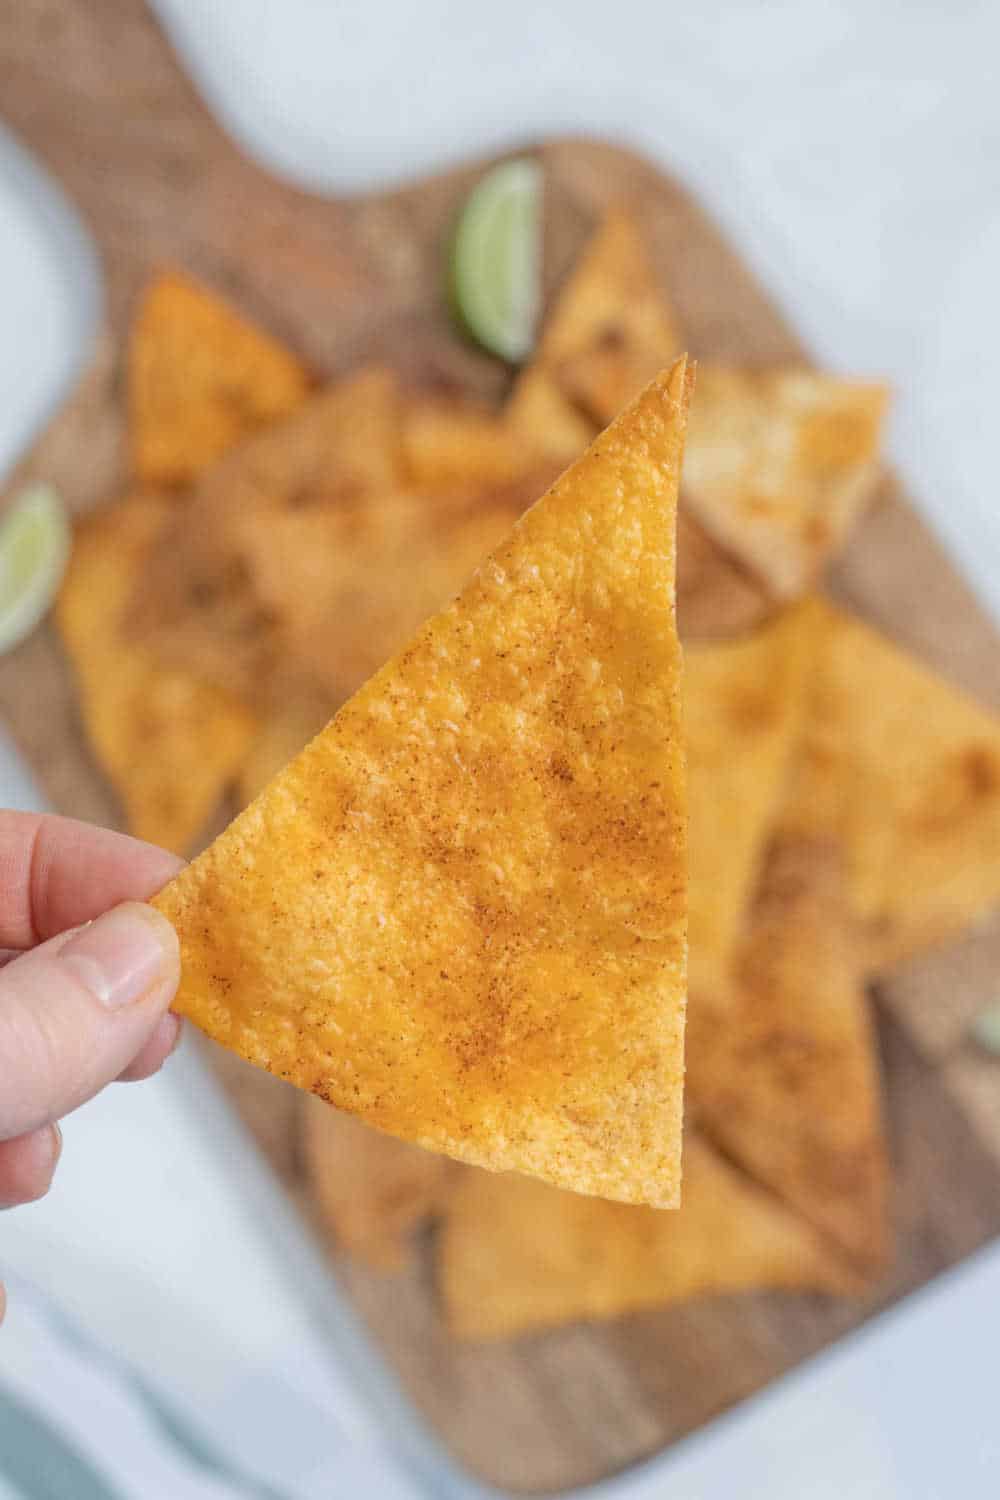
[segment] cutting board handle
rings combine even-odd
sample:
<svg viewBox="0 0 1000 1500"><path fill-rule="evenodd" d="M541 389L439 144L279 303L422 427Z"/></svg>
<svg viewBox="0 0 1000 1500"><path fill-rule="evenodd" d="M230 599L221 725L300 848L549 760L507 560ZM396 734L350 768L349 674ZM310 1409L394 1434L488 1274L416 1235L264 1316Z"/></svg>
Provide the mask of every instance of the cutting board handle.
<svg viewBox="0 0 1000 1500"><path fill-rule="evenodd" d="M99 242L116 234L142 233L146 211L129 190L139 172L154 188L158 212L178 202L186 167L194 154L216 158L221 151L233 149L202 101L145 0L101 0L100 4L80 4L78 0L18 0L0 29L0 74L4 81L0 112L22 143L65 188Z"/></svg>

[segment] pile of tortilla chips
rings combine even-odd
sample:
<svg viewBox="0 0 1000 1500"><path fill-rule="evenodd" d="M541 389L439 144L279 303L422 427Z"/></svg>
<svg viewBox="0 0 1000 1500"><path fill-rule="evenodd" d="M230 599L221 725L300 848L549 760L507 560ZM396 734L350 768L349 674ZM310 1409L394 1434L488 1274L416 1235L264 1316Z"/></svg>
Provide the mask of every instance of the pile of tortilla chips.
<svg viewBox="0 0 1000 1500"><path fill-rule="evenodd" d="M690 818L690 994L684 1201L677 1211L583 1196L536 1180L455 1164L304 1097L301 1134L319 1205L340 1247L385 1268L405 1262L410 1231L433 1220L443 1310L457 1336L492 1339L583 1318L605 1318L683 1298L769 1287L858 1294L882 1272L890 1255L889 1171L867 979L932 943L945 942L1000 901L1000 724L968 698L822 595L822 577L877 488L885 389L797 368L744 369L701 361L688 431L677 538L677 600L686 653L685 708ZM58 612L93 753L118 791L131 831L184 852L199 844L225 797L248 803L432 612L448 602L551 481L682 347L685 335L630 215L615 211L598 228L551 308L536 352L499 410L402 389L389 368L365 368L327 388L315 384L293 355L203 289L170 272L150 288L134 325L128 360L134 488L84 523ZM242 1051L296 1028L255 990ZM488 1069L468 1045L456 1078L496 1075L517 1018L505 1017ZM259 836L280 848L284 783L277 783L254 815ZM370 1100L367 1115L412 1140L450 1141ZM463 1154L495 1164L511 1157L483 1096L479 1122L496 1149ZM554 760L575 818L586 820L586 797ZM613 882L621 871L597 843L593 867ZM479 813L460 788L452 804L455 823ZM387 973L395 963L392 932L376 939ZM542 1088L549 1050L523 1091ZM345 816L383 816L357 798ZM433 979L439 999L454 981L444 970ZM370 1007L384 1025L389 992ZM231 841L220 859L249 858ZM576 935L599 951L598 930ZM395 914L375 913L379 933Z"/></svg>

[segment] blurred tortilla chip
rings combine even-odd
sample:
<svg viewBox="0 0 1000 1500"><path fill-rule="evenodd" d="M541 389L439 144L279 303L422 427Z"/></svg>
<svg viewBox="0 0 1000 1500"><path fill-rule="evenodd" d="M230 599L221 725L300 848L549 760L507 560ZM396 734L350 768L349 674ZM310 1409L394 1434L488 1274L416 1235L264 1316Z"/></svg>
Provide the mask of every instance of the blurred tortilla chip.
<svg viewBox="0 0 1000 1500"><path fill-rule="evenodd" d="M405 1261L407 1236L441 1208L444 1202L452 1164L444 1157L379 1132L313 1096L304 1096L302 1123L306 1167L320 1213L339 1246L349 1254L381 1270L398 1270Z"/></svg>
<svg viewBox="0 0 1000 1500"><path fill-rule="evenodd" d="M527 1171L590 1192L670 1206L679 1198L686 937L686 831L679 653L673 610L674 517L689 381L682 359L528 512L450 608L429 622L206 852L156 898L181 935L183 973L177 1008L234 1051L391 1133L476 1164Z"/></svg>
<svg viewBox="0 0 1000 1500"><path fill-rule="evenodd" d="M867 1275L878 1273L886 1261L888 1166L881 1112L877 1051L863 979L861 946L853 926L841 858L835 844L779 834L771 845L740 949L733 992L720 1010L707 1003L691 1004L688 1082L690 1107L702 1130L744 1169L824 1233Z"/></svg>
<svg viewBox="0 0 1000 1500"><path fill-rule="evenodd" d="M502 414L454 400L428 397L411 397L404 405L402 420L403 453L409 482L415 489L435 489L458 487L467 491L476 487L489 488L515 483L539 464L539 457ZM573 456L578 456L587 445L589 437L577 446Z"/></svg>
<svg viewBox="0 0 1000 1500"><path fill-rule="evenodd" d="M803 594L815 580L825 562L841 549L856 518L872 497L879 478L879 442L888 396L884 386L851 382L797 367L754 371L734 367L702 365L684 466L684 503L701 526L733 558L761 580L776 598L787 600Z"/></svg>
<svg viewBox="0 0 1000 1500"><path fill-rule="evenodd" d="M548 370L570 402L601 426L611 420L683 347L676 321L657 279L638 225L626 211L611 211L597 230L570 274L543 329L537 361Z"/></svg>
<svg viewBox="0 0 1000 1500"><path fill-rule="evenodd" d="M248 805L264 788L304 747L321 730L333 714L324 700L311 697L293 697L265 715L245 758L238 780L238 794L241 807Z"/></svg>
<svg viewBox="0 0 1000 1500"><path fill-rule="evenodd" d="M690 830L689 945L689 984L693 996L719 997L725 991L746 908L750 901L773 820L783 793L787 767L804 712L807 671L813 650L814 620L809 608L794 608L744 640L687 648L685 702Z"/></svg>
<svg viewBox="0 0 1000 1500"><path fill-rule="evenodd" d="M540 491L531 482L471 497L453 492L408 492L380 495L326 513L289 515L276 519L270 529L248 539L246 553L262 611L278 621L281 647L279 691L293 675L337 707L400 648L425 619L453 598Z"/></svg>
<svg viewBox="0 0 1000 1500"><path fill-rule="evenodd" d="M823 646L811 691L801 774L807 783L796 803L796 819L805 835L830 834L844 841L852 901L864 928L870 965L879 969L956 935L1000 905L1000 719L860 620L820 600L812 606L821 625Z"/></svg>
<svg viewBox="0 0 1000 1500"><path fill-rule="evenodd" d="M202 832L238 770L255 732L254 716L227 693L183 670L162 667L148 650L132 641L124 621L134 579L146 554L157 544L171 506L161 497L135 495L88 517L78 525L71 562L57 604L57 622L67 651L75 667L83 719L94 754L119 795L131 834L183 854Z"/></svg>
<svg viewBox="0 0 1000 1500"><path fill-rule="evenodd" d="M316 392L282 423L254 436L201 477L195 497L199 512L227 511L260 517L331 506L398 485L403 473L399 398L394 373L382 366L369 366Z"/></svg>
<svg viewBox="0 0 1000 1500"><path fill-rule="evenodd" d="M507 1338L580 1320L602 1320L707 1294L734 1293L762 1287L851 1291L852 1277L810 1227L733 1167L690 1128L685 1132L683 1205L674 1213L580 1196L522 1176L461 1171L448 1199L439 1245L439 1284L448 1325L457 1337L480 1340Z"/></svg>
<svg viewBox="0 0 1000 1500"><path fill-rule="evenodd" d="M283 667L285 647L280 637L280 620L260 596L254 563L290 516L313 517L398 486L402 469L397 392L392 374L372 367L313 396L294 416L251 439L200 478L187 505L180 508L148 562L135 594L132 624L139 639L153 646L163 661L192 670L256 703L266 675Z"/></svg>
<svg viewBox="0 0 1000 1500"><path fill-rule="evenodd" d="M559 388L550 371L535 363L523 371L516 381L505 411L505 419L517 439L540 457L563 467L575 461L586 450L596 433L597 425L577 410Z"/></svg>
<svg viewBox="0 0 1000 1500"><path fill-rule="evenodd" d="M677 602L679 631L685 644L721 640L746 634L758 626L775 611L775 603L757 579L726 553L687 512L682 504L678 514L677 562Z"/></svg>
<svg viewBox="0 0 1000 1500"><path fill-rule="evenodd" d="M288 415L305 399L309 383L304 368L295 356L215 294L174 270L160 274L146 289L132 327L128 350L128 396L134 472L140 483L151 486L174 486L188 483L251 431Z"/></svg>

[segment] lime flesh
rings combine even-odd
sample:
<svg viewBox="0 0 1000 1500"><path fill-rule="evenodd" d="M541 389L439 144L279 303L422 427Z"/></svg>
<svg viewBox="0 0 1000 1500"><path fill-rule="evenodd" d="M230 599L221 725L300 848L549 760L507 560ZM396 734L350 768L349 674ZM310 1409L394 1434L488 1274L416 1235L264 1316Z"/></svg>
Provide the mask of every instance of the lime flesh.
<svg viewBox="0 0 1000 1500"><path fill-rule="evenodd" d="M57 491L50 484L35 484L21 491L0 520L0 653L12 649L31 633L48 611L57 593L70 553L71 530L66 508Z"/></svg>
<svg viewBox="0 0 1000 1500"><path fill-rule="evenodd" d="M464 205L452 241L450 264L451 291L458 314L469 333L488 350L513 363L522 363L533 350L540 300L541 262L541 201L542 173L538 162L521 157L494 168L477 184Z"/></svg>

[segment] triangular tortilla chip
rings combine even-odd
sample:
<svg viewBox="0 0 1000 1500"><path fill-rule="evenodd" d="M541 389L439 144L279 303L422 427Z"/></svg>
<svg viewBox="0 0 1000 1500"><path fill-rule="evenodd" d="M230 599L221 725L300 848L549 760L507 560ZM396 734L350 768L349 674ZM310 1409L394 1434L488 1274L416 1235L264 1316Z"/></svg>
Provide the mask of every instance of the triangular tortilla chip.
<svg viewBox="0 0 1000 1500"><path fill-rule="evenodd" d="M164 669L150 652L130 639L124 620L136 571L160 535L171 506L161 498L139 494L88 517L77 527L71 561L57 604L57 624L76 671L84 722L94 753L120 797L131 833L177 852L186 853L211 816L247 752L256 728L252 714L224 691L180 669Z"/></svg>
<svg viewBox="0 0 1000 1500"><path fill-rule="evenodd" d="M677 550L677 603L680 634L685 643L738 637L761 623L777 606L758 579L723 550L681 506L678 515ZM596 425L582 414L561 391L552 374L540 364L530 365L518 378L505 411L504 425L526 459L563 467L576 460L593 439Z"/></svg>
<svg viewBox="0 0 1000 1500"><path fill-rule="evenodd" d="M656 277L641 234L633 218L623 210L609 213L574 267L544 328L537 357L572 403L601 425L611 420L681 348L681 340L673 314Z"/></svg>
<svg viewBox="0 0 1000 1500"><path fill-rule="evenodd" d="M287 350L213 293L174 271L163 273L147 288L133 324L128 351L128 392L135 475L141 483L155 487L186 484L254 429L288 415L304 400L309 382L302 364Z"/></svg>
<svg viewBox="0 0 1000 1500"><path fill-rule="evenodd" d="M379 1132L313 1096L303 1096L303 1143L307 1170L320 1213L342 1250L382 1270L399 1269L405 1261L406 1237L444 1204L453 1165L444 1157Z"/></svg>
<svg viewBox="0 0 1000 1500"><path fill-rule="evenodd" d="M181 934L183 971L177 1006L215 1038L248 1058L390 1132L479 1165L531 1172L586 1191L669 1206L678 1202L686 939L684 766L673 579L675 506L689 382L683 359L654 384L523 519L460 596L349 702L320 736L156 902Z"/></svg>
<svg viewBox="0 0 1000 1500"><path fill-rule="evenodd" d="M292 697L265 717L243 763L237 785L240 806L247 806L265 787L304 747L324 726L332 715L330 707L321 699L308 695Z"/></svg>
<svg viewBox="0 0 1000 1500"><path fill-rule="evenodd" d="M716 997L725 990L744 915L756 881L773 818L782 797L787 767L804 711L806 674L812 649L813 621L809 610L793 609L746 639L686 650L686 718L690 836L689 937L689 981L692 995Z"/></svg>
<svg viewBox="0 0 1000 1500"><path fill-rule="evenodd" d="M1000 719L865 624L819 600L813 607L822 626L824 647L812 680L803 773L809 783L797 802L799 823L806 834L831 833L844 841L852 897L867 937L869 963L881 968L957 934L1000 904Z"/></svg>
<svg viewBox="0 0 1000 1500"><path fill-rule="evenodd" d="M768 1287L851 1291L852 1278L809 1226L731 1166L689 1128L685 1137L684 1202L676 1213L582 1197L521 1176L464 1171L451 1189L439 1246L439 1283L449 1326L458 1337L481 1340L503 1338L584 1319L606 1319L699 1296Z"/></svg>
<svg viewBox="0 0 1000 1500"><path fill-rule="evenodd" d="M248 441L200 478L189 504L179 510L136 586L133 625L138 638L151 645L165 662L192 669L257 703L267 674L283 666L287 655L274 612L260 597L254 561L289 516L313 517L398 487L402 469L397 394L391 372L372 367L316 395L287 420Z"/></svg>
<svg viewBox="0 0 1000 1500"><path fill-rule="evenodd" d="M432 490L453 486L468 492L477 487L488 488L513 484L539 465L539 454L544 455L544 440L536 450L503 414L452 400L424 397L409 399L404 405L402 420L403 455L409 482L417 489ZM576 458L584 451L592 435L588 432L569 457Z"/></svg>
<svg viewBox="0 0 1000 1500"><path fill-rule="evenodd" d="M326 512L294 513L275 518L269 528L247 536L244 551L262 613L275 621L277 693L285 693L292 672L334 706L338 706L401 647L426 618L449 602L540 491L524 483L488 494L424 493L406 492L363 499Z"/></svg>
<svg viewBox="0 0 1000 1500"><path fill-rule="evenodd" d="M593 439L598 425L578 411L560 389L550 371L539 364L533 364L523 371L516 382L505 410L505 421L512 433L532 452L559 465L565 466L579 458Z"/></svg>
<svg viewBox="0 0 1000 1500"><path fill-rule="evenodd" d="M701 1128L745 1169L826 1234L866 1273L878 1272L886 1257L888 1168L881 1115L878 1061L861 969L861 950L853 926L841 861L835 845L779 835L771 847L740 949L733 992L720 1010L707 1003L691 1004L688 1084L690 1107Z"/></svg>
<svg viewBox="0 0 1000 1500"><path fill-rule="evenodd" d="M258 675L257 695L274 700L240 775L241 805L245 805L319 732L339 705L401 647L424 619L451 600L539 491L527 481L485 494L407 492L369 497L330 510L297 512L274 518L267 529L247 538L245 554L261 614L274 620L275 674L273 683Z"/></svg>
<svg viewBox="0 0 1000 1500"><path fill-rule="evenodd" d="M825 562L843 546L854 520L872 497L879 477L879 439L888 394L882 385L854 383L796 367L757 371L718 366L702 366L692 414L684 477L684 503L705 531L746 568L758 576L777 599L792 599L807 591Z"/></svg>

